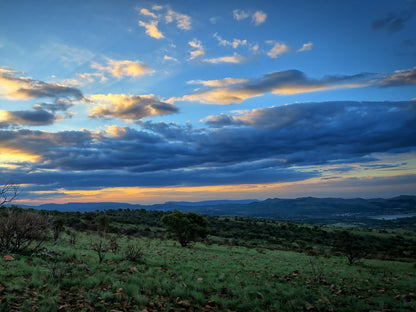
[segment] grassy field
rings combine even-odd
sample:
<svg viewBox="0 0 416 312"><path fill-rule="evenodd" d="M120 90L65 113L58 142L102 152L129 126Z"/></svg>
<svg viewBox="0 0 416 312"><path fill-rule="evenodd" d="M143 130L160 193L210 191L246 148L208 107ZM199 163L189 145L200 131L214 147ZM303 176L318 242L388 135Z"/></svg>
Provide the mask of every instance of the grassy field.
<svg viewBox="0 0 416 312"><path fill-rule="evenodd" d="M56 243L48 242L41 251L12 254L14 261L0 260L0 311L225 311L416 311L416 264L411 261L362 260L354 265L348 265L345 257L327 256L315 256L291 251L273 250L261 247L254 248L213 244L209 245L198 243L189 248L183 248L175 241L112 234L100 235L96 232L78 232L72 237L64 232ZM97 250L100 242L112 246L112 251L107 250L100 264Z"/></svg>

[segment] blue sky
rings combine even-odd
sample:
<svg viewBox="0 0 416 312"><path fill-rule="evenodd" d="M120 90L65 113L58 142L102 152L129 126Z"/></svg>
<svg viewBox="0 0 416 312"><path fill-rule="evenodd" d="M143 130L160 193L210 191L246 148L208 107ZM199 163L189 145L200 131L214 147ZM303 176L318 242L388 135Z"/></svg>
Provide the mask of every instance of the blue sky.
<svg viewBox="0 0 416 312"><path fill-rule="evenodd" d="M156 203L173 200L191 200L316 196L341 197L388 197L403 194L416 194L416 86L416 2L408 0L382 1L18 1L0 2L0 171L4 183L13 182L21 185L20 203L86 201L119 201L137 203Z"/></svg>

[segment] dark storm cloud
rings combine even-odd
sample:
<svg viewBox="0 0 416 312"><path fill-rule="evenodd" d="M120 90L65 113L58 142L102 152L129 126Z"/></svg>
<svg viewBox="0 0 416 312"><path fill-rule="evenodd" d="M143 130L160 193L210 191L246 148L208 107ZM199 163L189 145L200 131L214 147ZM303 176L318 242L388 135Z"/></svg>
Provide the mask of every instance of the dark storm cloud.
<svg viewBox="0 0 416 312"><path fill-rule="evenodd" d="M225 115L207 118L207 123L215 124L216 128L194 128L190 125L144 122L139 122L143 130L112 126L107 131L95 132L86 130L52 133L25 130L0 132L0 145L40 156L38 163L25 164L26 175L21 175L22 180L32 179L41 183L52 181L69 187L71 183L77 186L142 186L211 185L249 183L265 183L302 180L319 175L319 172L303 172L298 169L304 166L323 164L337 164L341 167L354 162L370 162L375 160L373 153L405 153L415 151L416 147L416 102L340 102L302 103L241 112L237 115Z"/></svg>

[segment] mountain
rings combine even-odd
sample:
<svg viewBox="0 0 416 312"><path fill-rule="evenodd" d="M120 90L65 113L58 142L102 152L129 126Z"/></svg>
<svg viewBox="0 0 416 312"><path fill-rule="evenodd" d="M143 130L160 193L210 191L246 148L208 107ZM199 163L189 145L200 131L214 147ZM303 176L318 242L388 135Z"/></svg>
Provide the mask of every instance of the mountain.
<svg viewBox="0 0 416 312"><path fill-rule="evenodd" d="M199 206L211 206L220 205L241 204L248 204L260 201L256 199L245 199L243 200L211 200L207 201L191 202L181 201L177 202L173 201L165 203L169 205L184 206L194 206L192 207Z"/></svg>
<svg viewBox="0 0 416 312"><path fill-rule="evenodd" d="M111 202L98 202L80 203L76 202L74 203L57 204L53 203L43 204L38 206L20 205L23 208L33 208L39 210L54 210L64 212L90 212L98 210L123 209L141 209L147 207L138 204L134 204Z"/></svg>
<svg viewBox="0 0 416 312"><path fill-rule="evenodd" d="M73 211L86 212L90 211L114 209L143 209L150 210L171 211L175 209L185 212L191 211L205 215L250 217L293 220L317 220L321 219L342 220L358 220L363 219L386 220L390 220L409 217L416 217L416 196L406 196L405 195L387 199L378 198L374 199L365 199L359 198L353 199L331 198L320 198L308 197L293 199L282 199L276 198L262 201L247 199L249 200L227 200L192 202L167 202L163 204L146 205L110 202L89 203L45 204L35 207L21 206L25 208L32 208L44 210Z"/></svg>

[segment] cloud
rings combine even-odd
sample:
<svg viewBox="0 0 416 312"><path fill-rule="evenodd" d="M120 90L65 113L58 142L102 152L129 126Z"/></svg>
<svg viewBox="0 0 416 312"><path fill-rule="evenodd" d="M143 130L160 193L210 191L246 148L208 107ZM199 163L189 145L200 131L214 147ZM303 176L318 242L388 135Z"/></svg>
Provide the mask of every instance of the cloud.
<svg viewBox="0 0 416 312"><path fill-rule="evenodd" d="M200 91L193 94L186 95L182 97L175 97L171 98L166 102L171 103L178 101L189 101L194 102L194 101L206 104L210 104L227 105L234 103L240 103L246 99L264 95L263 94L265 93L258 90L248 88L240 87L234 88L215 88L210 90L204 91Z"/></svg>
<svg viewBox="0 0 416 312"><path fill-rule="evenodd" d="M46 54L50 58L55 58L67 65L71 67L75 65L80 66L89 62L95 57L94 53L86 49L74 47L59 43L53 43L40 48L42 49L42 53Z"/></svg>
<svg viewBox="0 0 416 312"><path fill-rule="evenodd" d="M412 68L414 69L404 70L398 70L391 74L384 75L383 77L374 80L373 83L374 83L382 87L402 86L409 85L415 85L416 83L416 67Z"/></svg>
<svg viewBox="0 0 416 312"><path fill-rule="evenodd" d="M203 46L202 45L201 41L200 41L195 38L191 41L187 43L196 50L191 51L190 54L190 59L196 59L197 57L205 55L205 51Z"/></svg>
<svg viewBox="0 0 416 312"><path fill-rule="evenodd" d="M275 59L276 58L282 54L287 52L291 50L290 49L286 44L279 42L270 41L269 43L274 44L273 48L266 54L271 58Z"/></svg>
<svg viewBox="0 0 416 312"><path fill-rule="evenodd" d="M215 87L224 87L234 85L241 84L249 82L249 79L243 78L223 78L225 79L215 80L193 80L186 82L189 84L199 84L204 86Z"/></svg>
<svg viewBox="0 0 416 312"><path fill-rule="evenodd" d="M139 26L144 27L148 35L153 38L158 39L164 38L164 36L158 27L159 22L163 21L167 24L174 22L176 22L176 28L183 30L191 30L191 16L177 12L169 8L157 5L152 6L152 11L158 11L158 15L146 8L137 9L141 15L153 19L149 22L139 21Z"/></svg>
<svg viewBox="0 0 416 312"><path fill-rule="evenodd" d="M139 95L109 94L105 95L101 94L97 94L90 97L91 101L99 104L90 110L89 118L119 118L125 120L137 120L146 117L176 113L178 110L174 105L159 101L157 97L153 95Z"/></svg>
<svg viewBox="0 0 416 312"><path fill-rule="evenodd" d="M244 57L236 53L235 52L233 56L225 56L216 58L206 59L203 60L204 62L213 64L224 63L234 63L234 64L243 62L245 59Z"/></svg>
<svg viewBox="0 0 416 312"><path fill-rule="evenodd" d="M128 77L136 77L155 72L147 66L143 65L136 61L124 60L117 60L109 59L107 62L107 66L103 66L97 63L93 63L91 67L98 70L102 72L106 72L117 78Z"/></svg>
<svg viewBox="0 0 416 312"><path fill-rule="evenodd" d="M392 74L361 73L353 75L326 76L320 79L307 77L306 74L298 70L291 70L269 73L258 79L246 79L238 84L227 84L227 81L216 80L206 83L202 80L194 80L193 83L198 82L205 86L213 87L211 89L199 91L185 96L171 98L166 102L173 103L176 101L194 101L207 104L211 104L228 105L234 103L240 103L244 100L270 93L281 95L288 95L345 88L380 87L395 87L416 84L416 68L406 70L399 70ZM228 82L233 81L232 78L228 78ZM243 78L233 78L235 79L245 79Z"/></svg>
<svg viewBox="0 0 416 312"><path fill-rule="evenodd" d="M223 135L232 133L243 132L253 128L252 135L256 136L259 142L244 142L257 150L261 149L270 151L276 158L285 159L286 163L296 163L297 165L319 163L340 160L345 163L349 159L360 157L369 156L373 153L384 152L400 153L405 150L410 151L414 150L415 144L410 126L416 119L416 103L411 102L336 102L302 103L238 112L234 115L228 115L210 116L204 120L208 125L222 129L215 132ZM266 137L263 139L259 138L262 133Z"/></svg>
<svg viewBox="0 0 416 312"><path fill-rule="evenodd" d="M159 5L153 5L152 8L153 10L158 11L163 9L163 6Z"/></svg>
<svg viewBox="0 0 416 312"><path fill-rule="evenodd" d="M139 26L144 27L146 30L146 34L153 38L158 39L164 38L164 36L159 30L157 27L158 23L158 21L154 20L149 23L146 23L142 21L139 21Z"/></svg>
<svg viewBox="0 0 416 312"><path fill-rule="evenodd" d="M302 44L304 45L299 49L298 48L297 52L301 52L308 51L312 50L313 46L313 43L309 42L309 43Z"/></svg>
<svg viewBox="0 0 416 312"><path fill-rule="evenodd" d="M42 109L53 112L54 113L60 111L66 111L71 107L74 105L72 101L67 99L56 99L54 103L45 103L37 104L33 107L36 109Z"/></svg>
<svg viewBox="0 0 416 312"><path fill-rule="evenodd" d="M75 74L77 78L76 82L77 84L92 83L96 81L97 78L100 82L105 82L108 80L103 73L99 72L100 73L77 73ZM101 68L103 71L104 69L105 68L100 66L102 65L94 65L97 63L93 63L93 68L95 67L96 69Z"/></svg>
<svg viewBox="0 0 416 312"><path fill-rule="evenodd" d="M176 62L179 62L177 58L166 55L164 55L164 60Z"/></svg>
<svg viewBox="0 0 416 312"><path fill-rule="evenodd" d="M21 125L31 126L50 125L54 123L56 119L55 115L46 111L42 109L37 109L30 111L8 111L0 110L0 128L4 128L12 126Z"/></svg>
<svg viewBox="0 0 416 312"><path fill-rule="evenodd" d="M209 20L211 24L215 24L220 20L222 19L219 17L212 17L210 18L209 19Z"/></svg>
<svg viewBox="0 0 416 312"><path fill-rule="evenodd" d="M373 21L372 26L374 30L384 29L388 30L392 32L397 32L405 28L406 24L414 15L416 11L416 1L407 1L407 7L403 10L399 12L390 12L382 18L377 19Z"/></svg>
<svg viewBox="0 0 416 312"><path fill-rule="evenodd" d="M240 103L245 100L251 98L261 96L269 92L281 95L285 95L326 90L340 88L356 88L370 85L370 80L377 75L371 74L362 74L346 76L329 76L319 79L309 78L303 72L296 70L289 70L285 71L275 72L264 75L261 79L248 79L245 83L231 87L220 87L202 91L195 92L194 94L186 95L182 97L175 97L168 100L171 104L176 101L196 101L207 104L215 104L226 105L234 103Z"/></svg>
<svg viewBox="0 0 416 312"><path fill-rule="evenodd" d="M234 9L236 10L233 10L233 16L235 20L239 21L247 19L251 17L252 23L256 25L257 26L265 22L267 18L267 14L266 14L262 11L257 11L253 13L252 11L247 11L238 9Z"/></svg>
<svg viewBox="0 0 416 312"><path fill-rule="evenodd" d="M236 19L238 21L246 19L250 17L250 13L246 11L237 9L236 9L234 10L233 11L233 15L234 19Z"/></svg>
<svg viewBox="0 0 416 312"><path fill-rule="evenodd" d="M25 100L33 98L42 98L46 97L53 98L70 98L79 100L83 99L83 93L78 89L55 83L48 83L22 76L18 76L19 73L13 70L5 68L0 68L0 95L12 100Z"/></svg>
<svg viewBox="0 0 416 312"><path fill-rule="evenodd" d="M267 17L267 15L262 11L257 11L253 14L252 18L252 22L257 26L265 22Z"/></svg>
<svg viewBox="0 0 416 312"><path fill-rule="evenodd" d="M220 46L230 46L236 49L240 46L244 46L247 45L247 40L235 39L232 40L234 41L229 41L222 39L222 38L218 33L214 33L213 37L217 39L218 41Z"/></svg>
<svg viewBox="0 0 416 312"><path fill-rule="evenodd" d="M176 12L172 10L168 10L167 14L165 17L167 23L169 23L175 20L178 28L184 30L190 30L191 28L191 17L187 15Z"/></svg>
<svg viewBox="0 0 416 312"><path fill-rule="evenodd" d="M156 15L147 9L143 8L141 9L140 10L140 14L147 16L149 16L156 19L157 17Z"/></svg>
<svg viewBox="0 0 416 312"><path fill-rule="evenodd" d="M413 155L416 148L413 126L416 121L416 102L335 102L301 103L237 112L232 115L211 116L205 121L216 128L194 128L190 125L159 122L138 122L141 131L127 127L110 126L101 131L69 131L55 132L23 130L0 130L0 147L29 155L38 155L35 162L15 162L20 169L15 170L0 168L2 175L13 175L19 183L46 184L50 190L52 180L56 187L81 188L99 188L105 186L177 186L269 183L299 181L321 176L322 171L310 169L317 165L343 168L361 162L368 166L382 164L377 155Z"/></svg>

